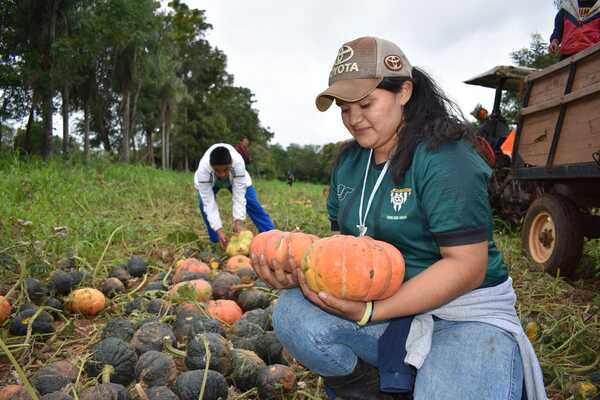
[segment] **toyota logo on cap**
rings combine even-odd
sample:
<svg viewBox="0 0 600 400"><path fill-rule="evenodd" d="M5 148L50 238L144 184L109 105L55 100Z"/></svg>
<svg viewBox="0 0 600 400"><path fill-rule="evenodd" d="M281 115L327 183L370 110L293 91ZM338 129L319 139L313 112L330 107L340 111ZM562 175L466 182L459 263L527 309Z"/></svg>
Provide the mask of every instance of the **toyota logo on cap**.
<svg viewBox="0 0 600 400"><path fill-rule="evenodd" d="M387 68L392 71L400 71L403 67L403 65L400 56L396 55L389 55L384 58L384 63Z"/></svg>
<svg viewBox="0 0 600 400"><path fill-rule="evenodd" d="M348 45L344 45L339 49L335 65L338 65L346 62L352 58L354 54L354 50L349 46Z"/></svg>

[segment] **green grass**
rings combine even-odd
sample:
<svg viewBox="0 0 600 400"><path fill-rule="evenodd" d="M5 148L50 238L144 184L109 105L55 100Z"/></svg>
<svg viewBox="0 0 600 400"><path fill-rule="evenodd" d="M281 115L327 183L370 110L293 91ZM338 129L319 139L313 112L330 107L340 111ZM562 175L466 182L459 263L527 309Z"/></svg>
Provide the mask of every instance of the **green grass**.
<svg viewBox="0 0 600 400"><path fill-rule="evenodd" d="M74 263L87 272L87 283L97 285L111 267L135 254L145 256L157 270L168 268L178 259L191 250L202 250L211 246L198 211L192 173L163 171L143 166L127 166L96 159L88 168L77 162L54 160L48 165L39 161L26 162L0 155L0 294L9 290L18 278L19 266L26 268L27 274L43 277L62 263ZM600 379L600 299L598 273L600 262L600 247L596 241L587 242L582 275L585 279L569 281L534 271L522 253L518 232L499 226L496 238L508 264L519 299L518 312L524 322L536 321L540 332L534 346L543 366L547 388L554 399L571 399L576 383ZM255 180L254 184L262 204L281 230L289 230L297 227L307 232L325 236L329 231L323 185L296 183L291 189L284 182ZM231 194L222 190L218 197L226 227L231 228ZM308 386L304 391L313 395L320 392L310 385L317 381L302 375ZM294 398L317 398L299 394Z"/></svg>

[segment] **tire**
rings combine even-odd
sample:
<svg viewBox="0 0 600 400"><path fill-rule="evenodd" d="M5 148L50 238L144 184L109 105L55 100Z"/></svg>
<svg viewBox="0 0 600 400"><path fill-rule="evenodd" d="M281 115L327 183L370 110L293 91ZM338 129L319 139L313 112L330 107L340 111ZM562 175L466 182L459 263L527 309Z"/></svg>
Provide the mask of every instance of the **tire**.
<svg viewBox="0 0 600 400"><path fill-rule="evenodd" d="M529 259L538 266L540 270L555 276L559 272L561 276L570 276L575 270L581 258L583 250L583 237L578 210L567 197L545 194L530 204L526 214L521 234L522 245Z"/></svg>

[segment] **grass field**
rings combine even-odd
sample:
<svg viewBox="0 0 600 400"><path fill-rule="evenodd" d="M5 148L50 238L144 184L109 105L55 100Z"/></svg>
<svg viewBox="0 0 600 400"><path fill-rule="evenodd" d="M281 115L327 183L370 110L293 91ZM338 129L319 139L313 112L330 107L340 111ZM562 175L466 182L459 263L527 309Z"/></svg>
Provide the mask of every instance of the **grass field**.
<svg viewBox="0 0 600 400"><path fill-rule="evenodd" d="M97 287L112 266L124 262L132 255L140 255L148 259L155 270L163 270L171 267L174 261L195 250L201 250L210 246L203 223L198 213L196 194L192 184L192 173L162 171L142 166L126 166L96 159L88 168L76 162L53 161L48 165L38 162L25 162L3 156L0 160L0 295L10 291L17 304L24 299L16 284L21 273L42 278L59 265L66 263L76 264L86 272L85 282ZM543 367L548 391L553 399L584 398L585 383L600 384L600 249L598 241L587 242L579 280L567 281L534 271L522 254L517 232L499 222L496 239L506 258L519 297L518 310L524 324L535 321L538 331L533 342ZM329 230L325 206L324 186L298 182L291 188L281 181L254 181L259 198L279 229L289 230L294 228L324 236ZM33 347L18 352L20 364L29 368L39 367L40 360ZM230 221L231 195L225 190L218 194L224 221ZM318 388L311 387L316 379L306 379L308 387L294 398L318 398ZM0 387L11 377L9 365L0 358ZM17 349L19 344L2 329L0 335ZM64 341L73 339L76 333L65 333ZM308 378L304 372L298 371L299 377ZM102 329L99 323L92 327L96 330ZM249 394L239 398L254 398Z"/></svg>

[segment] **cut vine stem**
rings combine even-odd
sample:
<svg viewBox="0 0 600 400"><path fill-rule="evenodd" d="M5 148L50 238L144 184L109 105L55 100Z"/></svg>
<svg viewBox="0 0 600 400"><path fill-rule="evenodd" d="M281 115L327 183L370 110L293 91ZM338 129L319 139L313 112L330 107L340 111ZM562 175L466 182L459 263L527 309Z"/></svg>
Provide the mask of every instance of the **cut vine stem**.
<svg viewBox="0 0 600 400"><path fill-rule="evenodd" d="M186 357L186 352L182 350L176 348L171 344L172 339L170 336L166 336L164 337L163 338L163 345L166 350L170 353L178 357Z"/></svg>
<svg viewBox="0 0 600 400"><path fill-rule="evenodd" d="M101 378L103 384L107 384L110 383L111 376L114 374L115 370L113 366L109 364L106 364L103 368Z"/></svg>
<svg viewBox="0 0 600 400"><path fill-rule="evenodd" d="M4 341L0 337L0 347L4 353L9 359L15 369L21 383L22 383L32 400L40 400L35 390L27 378L27 377L20 365L14 357L7 346Z"/></svg>

